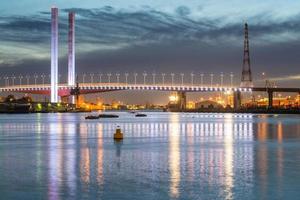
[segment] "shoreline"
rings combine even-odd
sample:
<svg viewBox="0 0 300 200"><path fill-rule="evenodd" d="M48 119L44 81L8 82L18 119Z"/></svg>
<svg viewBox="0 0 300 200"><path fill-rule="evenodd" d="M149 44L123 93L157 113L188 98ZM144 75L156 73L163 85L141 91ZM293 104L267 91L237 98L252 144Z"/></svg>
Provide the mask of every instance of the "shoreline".
<svg viewBox="0 0 300 200"><path fill-rule="evenodd" d="M249 109L247 110L182 110L184 111L176 110L169 111L157 110L137 110L137 112L166 112L170 113L174 112L179 113L223 113L242 114L300 114L300 109L298 110L277 109L258 109L252 110L254 109ZM34 112L12 112L14 111L8 112L0 112L0 116L2 114L27 114L46 113L87 113L94 112L91 110L82 110L78 111L71 111L43 112L38 111ZM130 110L103 110L100 112L130 112Z"/></svg>

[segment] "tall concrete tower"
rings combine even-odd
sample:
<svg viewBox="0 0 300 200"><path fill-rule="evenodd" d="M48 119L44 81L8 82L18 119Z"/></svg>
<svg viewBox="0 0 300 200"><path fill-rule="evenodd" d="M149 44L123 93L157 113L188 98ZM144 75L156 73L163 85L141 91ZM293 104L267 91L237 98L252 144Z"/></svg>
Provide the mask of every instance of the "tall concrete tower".
<svg viewBox="0 0 300 200"><path fill-rule="evenodd" d="M58 101L58 8L54 7L52 7L51 10L51 102L53 103L57 103Z"/></svg>
<svg viewBox="0 0 300 200"><path fill-rule="evenodd" d="M71 86L75 86L75 14L74 12L70 12L69 15L69 23L68 42L68 85Z"/></svg>
<svg viewBox="0 0 300 200"><path fill-rule="evenodd" d="M244 41L244 53L243 64L243 68L241 82L241 87L253 87L252 76L250 61L249 41L248 29L248 25L249 24L245 23L245 27L244 32L245 36Z"/></svg>

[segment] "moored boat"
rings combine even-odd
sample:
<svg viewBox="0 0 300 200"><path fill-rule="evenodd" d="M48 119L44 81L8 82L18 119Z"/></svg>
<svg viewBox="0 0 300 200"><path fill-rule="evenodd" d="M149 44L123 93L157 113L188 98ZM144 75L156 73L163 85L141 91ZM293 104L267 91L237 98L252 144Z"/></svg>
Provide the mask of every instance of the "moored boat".
<svg viewBox="0 0 300 200"><path fill-rule="evenodd" d="M99 116L97 117L102 118L117 118L120 116L113 114L99 114Z"/></svg>
<svg viewBox="0 0 300 200"><path fill-rule="evenodd" d="M147 117L147 115L145 114L138 113L140 114L136 114L135 117Z"/></svg>
<svg viewBox="0 0 300 200"><path fill-rule="evenodd" d="M85 119L99 119L99 116L91 115L87 116L86 115Z"/></svg>

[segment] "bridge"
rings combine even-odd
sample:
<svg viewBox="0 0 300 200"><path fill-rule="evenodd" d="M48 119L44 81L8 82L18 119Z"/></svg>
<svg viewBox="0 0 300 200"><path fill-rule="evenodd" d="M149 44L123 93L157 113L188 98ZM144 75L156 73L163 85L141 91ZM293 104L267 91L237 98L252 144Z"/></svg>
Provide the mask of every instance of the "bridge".
<svg viewBox="0 0 300 200"><path fill-rule="evenodd" d="M184 73L180 74L181 80L181 84L175 84L174 79L175 74L171 72L172 83L165 83L163 74L161 83L156 83L154 75L152 84L145 83L147 74L143 72L143 84L137 83L137 74L134 74L134 83L130 83L127 81L128 77L128 73L124 75L127 77L125 83L120 83L119 79L120 74L117 75L117 82L113 84L110 80L111 74L108 74L108 82L102 82L100 76L100 81L95 84L91 75L91 82L87 84L84 80L80 83L75 81L75 13L69 13L68 55L68 72L67 83L60 83L58 71L58 9L52 6L51 11L51 68L50 83L45 83L46 76L42 74L42 84L37 83L38 76L34 75L34 84L29 84L29 80L28 76L19 76L20 80L18 85L15 85L15 79L18 77L12 76L11 79L11 85L9 77L4 77L5 82L5 86L0 87L0 92L13 92L34 94L49 95L52 103L56 103L59 101L59 97L67 97L77 95L115 91L127 90L148 91L146 90L159 91L171 91L179 93L179 97L185 102L186 94L188 92L232 92L234 96L234 108L238 109L241 105L241 93L261 92L265 92L268 94L269 102L269 108L271 108L273 104L273 92L289 92L300 93L300 88L261 87L253 87L252 74L250 64L250 60L248 30L248 23L245 24L245 30L243 68L242 72L241 83L239 87L233 87L233 74L230 75L231 81L230 87L224 86L223 81L224 76L221 73L221 78L220 85L216 86L213 83L213 74L210 74L210 85L205 85L203 81L204 75L201 73L201 84L194 84L194 74L191 72L191 80L190 84L184 83L183 78ZM22 84L22 78L27 78L27 85ZM75 103L72 97L72 103Z"/></svg>
<svg viewBox="0 0 300 200"><path fill-rule="evenodd" d="M158 91L164 91L195 92L238 92L236 91L245 92L252 92L252 88L232 87L218 87L190 85L173 85L165 84L163 85L159 84L155 85L141 84L104 83L103 83L82 83L77 86L79 87L73 86L69 86L66 84L58 84L58 95L61 97L67 97L73 95L71 90L79 89L81 94L90 94L94 93L114 91L125 90L132 90L145 91L149 90ZM0 92L16 92L25 93L46 95L50 95L51 91L51 84L44 84L42 85L20 85L14 86L0 87Z"/></svg>
<svg viewBox="0 0 300 200"><path fill-rule="evenodd" d="M273 105L273 94L276 92L281 92L296 93L300 94L300 88L294 88L266 87L239 87L217 86L200 85L182 84L145 84L123 83L107 83L104 82L100 83L81 83L76 86L70 86L67 84L58 84L58 95L61 97L68 97L76 94L73 92L76 90L80 91L79 93L83 95L85 94L89 94L106 92L127 90L130 91L155 91L178 92L221 92L223 93L228 92L232 93L236 95L235 100L236 101L235 105L237 109L240 105L241 93L264 92L268 94L269 103L268 104L270 109ZM15 85L0 87L0 92L4 92L25 93L43 95L51 95L51 84L32 84L30 85Z"/></svg>

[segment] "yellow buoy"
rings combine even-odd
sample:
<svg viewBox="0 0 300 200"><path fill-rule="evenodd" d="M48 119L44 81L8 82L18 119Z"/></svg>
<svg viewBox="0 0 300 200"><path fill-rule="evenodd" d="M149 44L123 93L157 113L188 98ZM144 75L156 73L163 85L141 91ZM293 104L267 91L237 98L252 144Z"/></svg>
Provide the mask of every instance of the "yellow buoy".
<svg viewBox="0 0 300 200"><path fill-rule="evenodd" d="M114 135L114 139L117 140L122 140L123 138L123 133L122 133L120 128L118 126Z"/></svg>

